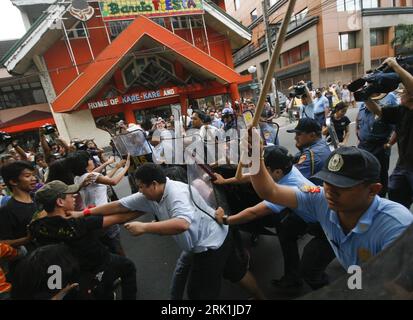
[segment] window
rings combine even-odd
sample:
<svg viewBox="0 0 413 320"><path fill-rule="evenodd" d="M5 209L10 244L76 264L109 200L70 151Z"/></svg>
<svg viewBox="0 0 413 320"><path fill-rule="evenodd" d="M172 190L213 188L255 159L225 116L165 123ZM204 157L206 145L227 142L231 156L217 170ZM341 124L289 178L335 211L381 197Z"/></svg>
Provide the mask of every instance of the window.
<svg viewBox="0 0 413 320"><path fill-rule="evenodd" d="M90 37L89 36L87 29L82 21L78 21L73 27L73 28L67 30L67 32L68 38L73 39Z"/></svg>
<svg viewBox="0 0 413 320"><path fill-rule="evenodd" d="M114 39L134 21L132 20L125 20L121 21L111 21L108 23L108 27L111 38Z"/></svg>
<svg viewBox="0 0 413 320"><path fill-rule="evenodd" d="M173 64L168 61L164 60L165 59L158 58L158 62L161 67L167 70L171 73L174 74L174 68Z"/></svg>
<svg viewBox="0 0 413 320"><path fill-rule="evenodd" d="M238 10L240 7L240 0L234 0L234 4L235 10Z"/></svg>
<svg viewBox="0 0 413 320"><path fill-rule="evenodd" d="M128 87L132 85L137 78L138 75L137 70L135 65L135 61L132 61L131 63L124 68L123 72L125 85Z"/></svg>
<svg viewBox="0 0 413 320"><path fill-rule="evenodd" d="M175 30L178 29L185 29L189 28L189 26L188 22L187 17L173 17L175 18L171 18L172 23Z"/></svg>
<svg viewBox="0 0 413 320"><path fill-rule="evenodd" d="M160 66L165 69L169 72L175 74L174 64L162 58L151 56L153 57L142 58L138 58L132 61L124 67L122 73L123 73L124 83L126 87L130 87L136 81L140 74L150 62L152 62Z"/></svg>
<svg viewBox="0 0 413 320"><path fill-rule="evenodd" d="M379 6L379 1L377 0L363 0L362 3L363 9L374 8L378 8Z"/></svg>
<svg viewBox="0 0 413 320"><path fill-rule="evenodd" d="M371 29L370 32L370 42L371 46L376 46L385 44L385 41L386 29Z"/></svg>
<svg viewBox="0 0 413 320"><path fill-rule="evenodd" d="M351 11L359 10L361 9L360 5L360 1L362 1L364 4L364 0L339 0L337 2L337 10L338 12Z"/></svg>
<svg viewBox="0 0 413 320"><path fill-rule="evenodd" d="M351 49L356 48L356 33L354 32L350 33L347 33L339 34L339 43L340 51L345 51Z"/></svg>
<svg viewBox="0 0 413 320"><path fill-rule="evenodd" d="M280 0L268 0L268 4L270 8L278 2Z"/></svg>
<svg viewBox="0 0 413 320"><path fill-rule="evenodd" d="M292 16L289 27L290 29L288 30L291 30L293 28L295 28L302 24L306 17L308 13L308 8L305 8L305 9L296 14Z"/></svg>
<svg viewBox="0 0 413 320"><path fill-rule="evenodd" d="M47 103L47 100L40 82L34 82L32 83L19 83L4 87L0 88L0 109L4 109L31 105L38 104Z"/></svg>
<svg viewBox="0 0 413 320"><path fill-rule="evenodd" d="M309 43L307 42L290 50L282 54L280 59L280 63L281 67L284 67L301 61L308 57L310 53L309 52Z"/></svg>
<svg viewBox="0 0 413 320"><path fill-rule="evenodd" d="M159 25L163 27L165 27L165 22L164 18L152 18L151 20Z"/></svg>
<svg viewBox="0 0 413 320"><path fill-rule="evenodd" d="M190 20L192 28L202 28L203 26L203 22L202 18L199 18L199 16L194 16L190 17Z"/></svg>
<svg viewBox="0 0 413 320"><path fill-rule="evenodd" d="M251 19L252 23L253 22L258 18L257 9L255 9L250 13Z"/></svg>

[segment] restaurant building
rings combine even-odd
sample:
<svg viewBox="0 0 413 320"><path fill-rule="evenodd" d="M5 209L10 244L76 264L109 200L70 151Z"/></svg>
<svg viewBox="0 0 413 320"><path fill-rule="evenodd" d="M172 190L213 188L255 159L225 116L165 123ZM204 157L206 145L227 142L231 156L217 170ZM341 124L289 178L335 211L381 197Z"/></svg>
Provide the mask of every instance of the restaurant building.
<svg viewBox="0 0 413 320"><path fill-rule="evenodd" d="M170 115L173 107L185 115L188 107L222 106L228 101L233 102L240 99L237 85L250 81L252 76L238 74L234 69L232 54L251 40L250 32L225 12L225 0L149 0L143 1L123 0L85 1L84 6L67 1L45 6L39 17L30 17L31 9L25 12L25 6L33 8L41 1L17 1L20 10L26 14L28 32L3 56L1 64L14 76L36 75L40 79L54 122L63 138L94 138L101 147L109 144L109 135L96 127L96 120L106 115L117 115L128 123L140 122L149 126L151 118L160 116L165 117ZM39 122L27 121L21 127L21 131L38 129Z"/></svg>

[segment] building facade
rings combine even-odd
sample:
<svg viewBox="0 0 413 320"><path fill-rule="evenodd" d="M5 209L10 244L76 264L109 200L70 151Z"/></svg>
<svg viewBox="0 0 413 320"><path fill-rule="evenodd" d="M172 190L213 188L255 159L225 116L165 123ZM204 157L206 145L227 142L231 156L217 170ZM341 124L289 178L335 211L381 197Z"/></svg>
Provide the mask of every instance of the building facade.
<svg viewBox="0 0 413 320"><path fill-rule="evenodd" d="M288 93L288 88L301 80L311 80L316 87L322 87L339 81L347 83L363 74L370 69L379 65L386 57L395 55L395 49L391 46L391 42L395 35L397 24L412 24L413 18L413 0L343 0L333 1L311 0L297 1L278 65L279 69L276 75L278 89L284 93ZM235 69L242 74L247 74L250 66L256 66L255 82L263 80L269 59L265 38L266 32L263 16L262 1L225 0L226 8L231 15L250 29L252 33L252 43L245 46L235 53L234 58ZM267 0L271 41L274 42L288 4L286 0ZM243 96L252 96L251 83L242 87ZM252 87L257 87L253 82Z"/></svg>
<svg viewBox="0 0 413 320"><path fill-rule="evenodd" d="M250 81L252 76L238 74L234 69L233 52L250 42L251 36L250 31L226 13L224 0L184 1L154 0L139 1L113 0L88 1L90 7L81 12L73 10L69 1L48 5L48 1L32 0L20 1L14 0L31 25L25 35L3 56L2 63L9 73L18 74L32 73L38 75L45 93L50 111L61 135L66 139L79 138L94 138L99 145L106 146L109 142L109 135L96 127L96 121L103 116L117 115L129 123L141 122L146 125L153 116L169 116L173 107L185 115L188 106L197 107L221 105L228 101L239 100L238 85ZM28 6L47 5L37 19ZM25 129L30 130L35 124L28 122Z"/></svg>

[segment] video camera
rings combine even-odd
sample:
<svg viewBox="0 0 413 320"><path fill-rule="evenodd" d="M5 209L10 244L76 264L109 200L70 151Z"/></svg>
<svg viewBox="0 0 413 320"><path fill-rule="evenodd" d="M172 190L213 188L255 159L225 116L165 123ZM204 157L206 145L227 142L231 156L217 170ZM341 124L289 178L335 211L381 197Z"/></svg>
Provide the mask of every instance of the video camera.
<svg viewBox="0 0 413 320"><path fill-rule="evenodd" d="M308 90L311 91L312 89L312 85L313 85L312 81L307 81L306 85L300 84L295 85L292 87L290 87L290 90L295 90L290 93L295 97L299 98L303 95L306 94L306 90L305 88L307 85Z"/></svg>
<svg viewBox="0 0 413 320"><path fill-rule="evenodd" d="M3 153L7 148L10 144L12 144L13 139L8 133L4 132L0 132L0 153Z"/></svg>
<svg viewBox="0 0 413 320"><path fill-rule="evenodd" d="M49 124L46 124L41 127L40 128L42 133L46 136L46 140L49 145L50 146L56 143L57 133L56 128L53 126Z"/></svg>
<svg viewBox="0 0 413 320"><path fill-rule="evenodd" d="M363 102L369 99L374 94L386 93L386 94L396 90L401 82L400 76L391 68L387 64L383 64L383 65L376 69L368 73L363 77L354 81L347 86L349 90L354 93L354 97L356 101ZM413 56L408 56L406 57L397 57L396 59L400 66L404 69L413 75Z"/></svg>
<svg viewBox="0 0 413 320"><path fill-rule="evenodd" d="M49 124L46 124L41 127L42 128L45 135L49 135L55 133L56 131L56 130L53 126Z"/></svg>

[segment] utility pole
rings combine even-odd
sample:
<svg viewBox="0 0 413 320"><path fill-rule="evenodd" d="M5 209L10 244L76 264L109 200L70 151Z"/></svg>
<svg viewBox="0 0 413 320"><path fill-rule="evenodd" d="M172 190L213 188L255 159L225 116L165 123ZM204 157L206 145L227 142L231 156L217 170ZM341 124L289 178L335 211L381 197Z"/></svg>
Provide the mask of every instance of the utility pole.
<svg viewBox="0 0 413 320"><path fill-rule="evenodd" d="M271 29L268 14L269 9L268 6L268 0L263 0L262 2L263 18L265 26L266 38L267 51L269 56L269 60L271 59L272 55L272 48ZM276 112L277 116L280 116L281 111L280 110L280 106L279 102L278 91L276 85L275 73L274 76L272 80L271 86L275 101L276 107Z"/></svg>

